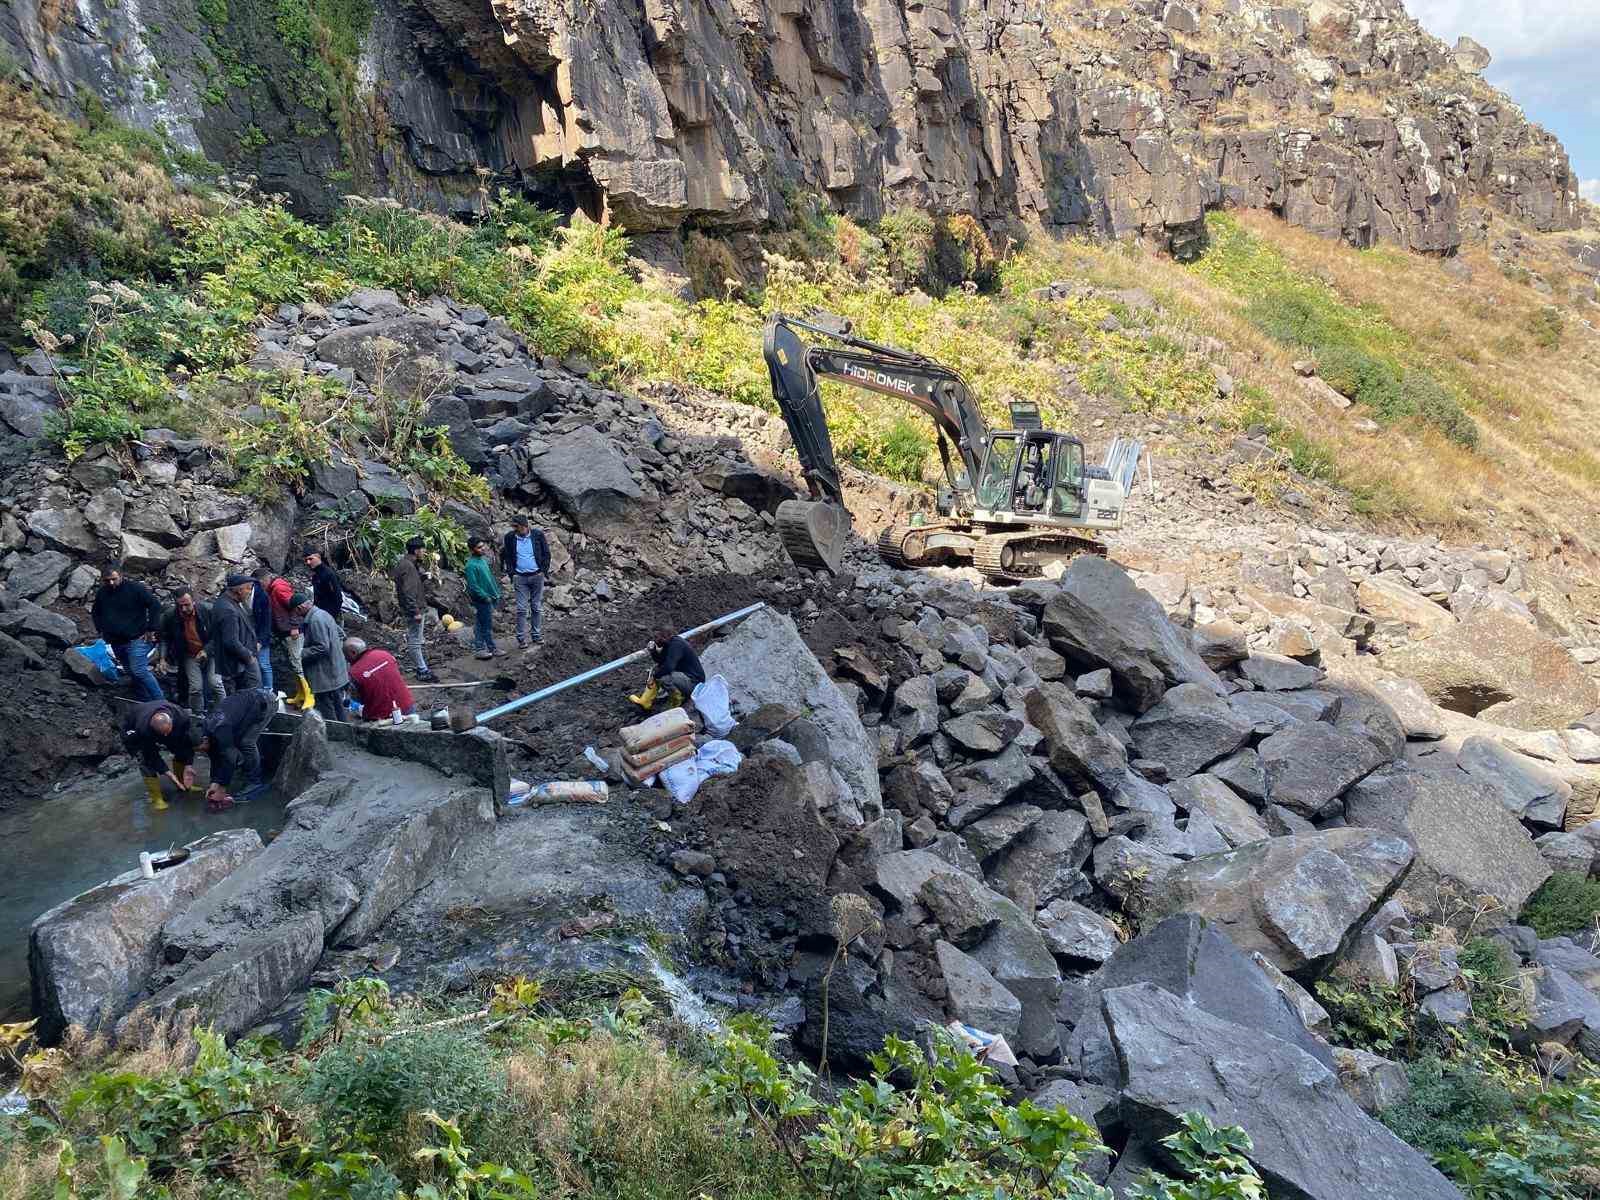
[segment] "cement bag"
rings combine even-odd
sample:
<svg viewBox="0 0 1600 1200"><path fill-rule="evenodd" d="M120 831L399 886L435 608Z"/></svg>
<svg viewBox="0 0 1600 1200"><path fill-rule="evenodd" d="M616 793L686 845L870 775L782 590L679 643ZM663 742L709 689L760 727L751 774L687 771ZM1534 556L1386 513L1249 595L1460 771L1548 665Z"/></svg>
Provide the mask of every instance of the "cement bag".
<svg viewBox="0 0 1600 1200"><path fill-rule="evenodd" d="M649 748L692 734L695 727L684 708L677 707L655 715L633 725L623 727L620 732L625 751L633 755L640 755Z"/></svg>
<svg viewBox="0 0 1600 1200"><path fill-rule="evenodd" d="M724 677L718 673L695 687L691 695L691 701L703 719L707 731L717 738L722 738L736 725L730 713L729 688Z"/></svg>
<svg viewBox="0 0 1600 1200"><path fill-rule="evenodd" d="M694 745L692 737L684 736L656 746L652 746L638 753L624 752L624 763L636 769L642 769L676 754L686 747L693 751Z"/></svg>
<svg viewBox="0 0 1600 1200"><path fill-rule="evenodd" d="M625 763L623 769L625 777L636 785L646 785L671 766L694 758L696 752L691 741L677 750L652 760L642 767L635 767Z"/></svg>
<svg viewBox="0 0 1600 1200"><path fill-rule="evenodd" d="M735 773L742 761L742 755L732 743L720 740L706 742L693 757L661 771L659 777L662 784L673 796L677 803L682 804L691 801L706 778Z"/></svg>

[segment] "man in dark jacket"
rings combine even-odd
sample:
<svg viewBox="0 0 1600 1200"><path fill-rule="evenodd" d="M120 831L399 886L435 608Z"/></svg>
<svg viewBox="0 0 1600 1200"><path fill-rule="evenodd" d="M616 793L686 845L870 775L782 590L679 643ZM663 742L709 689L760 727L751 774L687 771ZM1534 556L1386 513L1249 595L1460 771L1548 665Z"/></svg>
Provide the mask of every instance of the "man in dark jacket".
<svg viewBox="0 0 1600 1200"><path fill-rule="evenodd" d="M212 604L199 604L190 589L184 588L175 593L173 607L164 614L161 629L162 648L164 659L176 669L183 689L179 697L200 717L223 698L224 687L214 659L208 650Z"/></svg>
<svg viewBox="0 0 1600 1200"><path fill-rule="evenodd" d="M255 581L243 574L230 574L226 579L225 590L212 605L210 650L229 696L242 691L262 689L257 628L251 612L252 599L257 592Z"/></svg>
<svg viewBox="0 0 1600 1200"><path fill-rule="evenodd" d="M178 790L186 791L194 785L194 748L189 715L181 708L165 700L145 702L128 710L121 724L121 738L125 753L139 761L144 785L153 810L167 809L161 783L162 777L170 779ZM172 754L173 764L170 769L162 756L163 751Z"/></svg>
<svg viewBox="0 0 1600 1200"><path fill-rule="evenodd" d="M550 561L548 541L543 531L532 526L528 516L517 516L513 529L505 534L501 549L501 564L513 585L516 613L516 636L519 647L542 644L542 597Z"/></svg>
<svg viewBox="0 0 1600 1200"><path fill-rule="evenodd" d="M91 616L96 630L111 648L118 661L133 679L137 696L146 701L165 699L164 694L148 663L149 651L161 622L161 604L145 584L126 578L119 563L108 569L92 605Z"/></svg>
<svg viewBox="0 0 1600 1200"><path fill-rule="evenodd" d="M654 639L647 648L655 662L651 680L643 693L628 697L631 701L648 710L653 706L662 687L668 689L670 703L674 706L681 704L706 677L698 656L686 640L675 633L671 627L659 625L654 632Z"/></svg>
<svg viewBox="0 0 1600 1200"><path fill-rule="evenodd" d="M427 556L425 540L415 536L407 542L406 553L396 560L391 571L399 606L406 620L406 638L408 650L418 681L433 682L438 679L429 669L423 654L423 639L426 601L420 566Z"/></svg>
<svg viewBox="0 0 1600 1200"><path fill-rule="evenodd" d="M270 721L275 705L268 693L259 688L237 692L227 698L204 721L197 747L209 756L211 781L206 793L209 811L221 811L256 798L265 788L259 751L259 738ZM229 795L231 787L240 776L246 788L236 796Z"/></svg>
<svg viewBox="0 0 1600 1200"><path fill-rule="evenodd" d="M315 709L328 721L345 720L344 703L345 690L350 681L348 666L343 654L342 635L333 617L303 593L297 593L293 598L295 616L302 624L304 639L302 658L306 678L313 693Z"/></svg>
<svg viewBox="0 0 1600 1200"><path fill-rule="evenodd" d="M324 558L319 550L309 547L304 552L304 561L311 575L313 600L316 607L329 614L337 624L343 622L343 595L342 582L337 572Z"/></svg>

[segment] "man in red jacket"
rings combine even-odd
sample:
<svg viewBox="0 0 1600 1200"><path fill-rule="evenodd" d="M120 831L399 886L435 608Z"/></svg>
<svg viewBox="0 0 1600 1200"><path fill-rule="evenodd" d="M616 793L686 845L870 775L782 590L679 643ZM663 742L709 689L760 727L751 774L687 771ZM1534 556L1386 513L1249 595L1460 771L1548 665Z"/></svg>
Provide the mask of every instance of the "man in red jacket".
<svg viewBox="0 0 1600 1200"><path fill-rule="evenodd" d="M390 719L396 711L409 716L414 710L414 700L394 657L386 651L375 648L369 649L361 638L348 638L343 644L343 653L349 666L350 686L361 706L363 719L373 721Z"/></svg>

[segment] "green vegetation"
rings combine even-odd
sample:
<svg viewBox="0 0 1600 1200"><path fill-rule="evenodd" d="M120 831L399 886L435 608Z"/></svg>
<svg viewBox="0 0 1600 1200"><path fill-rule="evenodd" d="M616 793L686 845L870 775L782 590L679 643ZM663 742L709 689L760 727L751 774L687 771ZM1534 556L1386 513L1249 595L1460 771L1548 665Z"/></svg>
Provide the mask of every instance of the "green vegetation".
<svg viewBox="0 0 1600 1200"><path fill-rule="evenodd" d="M639 988L578 982L563 990L513 978L450 1006L394 997L380 980L352 980L311 995L297 1047L247 1039L230 1048L216 1035L155 1025L132 1051L84 1037L26 1056L22 1084L33 1105L27 1118L0 1124L0 1193L13 1200L549 1200L601 1196L622 1200L712 1196L734 1200L873 1200L884 1195L906 1200L1110 1200L1076 1166L1101 1148L1094 1130L1066 1110L1007 1104L995 1076L948 1040L936 1040L931 1055L909 1042L891 1039L861 1082L823 1090L808 1070L775 1057L769 1035L743 1017L714 1042L689 1033L662 1015ZM1191 1114L1167 1142L1184 1178L1147 1177L1131 1194L1141 1200L1263 1200L1265 1187L1247 1161L1248 1138ZM0 1027L9 1055L25 1037L25 1026Z"/></svg>
<svg viewBox="0 0 1600 1200"><path fill-rule="evenodd" d="M1418 1007L1409 985L1393 989L1335 979L1318 984L1318 994L1334 1021L1334 1041L1406 1061L1411 1090L1407 1098L1379 1114L1398 1136L1428 1155L1472 1200L1593 1200L1600 1191L1600 1072L1560 1046L1527 1047L1521 1034L1526 1018L1524 983L1511 954L1497 941L1477 936L1455 951L1473 1014L1463 1025L1447 1029L1431 1020Z"/></svg>
<svg viewBox="0 0 1600 1200"><path fill-rule="evenodd" d="M1579 874L1571 872L1557 872L1551 876L1529 900L1522 913L1522 921L1533 928L1542 939L1569 935L1594 926L1600 919L1600 880L1590 880Z"/></svg>
<svg viewBox="0 0 1600 1200"><path fill-rule="evenodd" d="M1464 410L1456 393L1423 365L1421 352L1409 337L1391 325L1374 306L1350 304L1324 281L1298 273L1280 253L1221 212L1207 216L1209 244L1193 268L1209 280L1246 298L1245 319L1278 342L1314 356L1322 378L1338 392L1363 406L1385 425L1415 419L1434 427L1452 441L1469 448L1478 444L1478 426Z"/></svg>

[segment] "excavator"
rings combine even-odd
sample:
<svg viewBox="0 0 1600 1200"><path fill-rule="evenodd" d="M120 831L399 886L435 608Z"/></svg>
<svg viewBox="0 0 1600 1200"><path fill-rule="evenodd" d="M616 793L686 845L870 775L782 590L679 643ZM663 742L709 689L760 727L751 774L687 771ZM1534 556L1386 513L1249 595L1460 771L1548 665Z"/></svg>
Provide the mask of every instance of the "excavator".
<svg viewBox="0 0 1600 1200"><path fill-rule="evenodd" d="M775 399L798 453L810 499L783 501L774 517L788 555L799 566L836 573L839 569L851 524L820 394L820 381L829 380L901 400L933 419L945 481L936 492L936 518L889 527L878 538L878 554L891 566L972 565L994 583L1016 583L1043 576L1049 568L1080 554L1105 554L1093 531L1119 528L1142 450L1140 442L1117 438L1101 466L1085 465L1083 443L1076 437L1044 429L1037 404L1019 401L1009 405L1013 429L990 431L966 382L954 371L918 353L856 337L848 320L825 313L802 319L774 313L764 326L763 349ZM822 344L806 344L805 333Z"/></svg>

